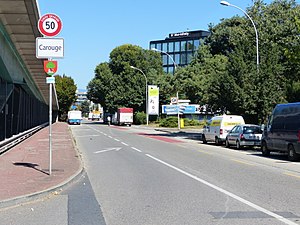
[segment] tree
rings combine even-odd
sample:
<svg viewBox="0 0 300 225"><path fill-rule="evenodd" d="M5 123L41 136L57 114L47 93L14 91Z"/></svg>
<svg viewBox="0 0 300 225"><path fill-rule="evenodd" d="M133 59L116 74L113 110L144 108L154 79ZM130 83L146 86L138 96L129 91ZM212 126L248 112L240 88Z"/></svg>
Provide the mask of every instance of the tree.
<svg viewBox="0 0 300 225"><path fill-rule="evenodd" d="M56 77L55 75L55 83L56 91L58 99L59 107L59 118L60 118L69 111L70 107L71 107L72 103L74 103L76 99L76 93L77 87L75 84L73 79L72 78L65 75L61 76L57 75Z"/></svg>
<svg viewBox="0 0 300 225"><path fill-rule="evenodd" d="M136 111L145 111L145 93L146 81L144 75L139 71L133 69L129 66L133 66L141 69L147 77L148 85L153 84L157 84L162 81L159 77L163 74L160 56L155 52L149 50L145 50L138 46L126 44L115 48L110 54L110 59L108 63L102 63L97 66L95 70L95 76L89 84L87 89L88 97L91 100L96 103L100 103L108 112L115 112L118 107L132 107Z"/></svg>
<svg viewBox="0 0 300 225"><path fill-rule="evenodd" d="M90 111L90 102L86 100L87 101L83 101L80 105L80 108L82 112L83 115L88 115L88 114Z"/></svg>
<svg viewBox="0 0 300 225"><path fill-rule="evenodd" d="M259 47L260 65L258 71L256 67L256 40L254 30L250 20L245 16L241 17L237 16L221 21L221 23L215 26L210 25L210 30L211 34L204 44L207 48L210 54L206 53L200 47L195 63L199 63L201 68L206 68L207 84L203 86L202 90L204 99L215 107L228 110L233 113L237 113L247 116L251 122L263 122L275 104L287 101L287 87L295 87L295 92L291 91L291 93L298 93L295 85L295 81L299 81L299 62L296 63L286 57L287 48L290 53L294 46L299 46L299 41L297 27L297 15L300 15L299 7L294 0L278 0L269 5L264 4L262 0L257 0L253 7L247 9L247 12L255 23L259 34ZM204 76L200 70L198 76ZM185 70L190 70L189 66ZM294 56L297 54L290 54Z"/></svg>

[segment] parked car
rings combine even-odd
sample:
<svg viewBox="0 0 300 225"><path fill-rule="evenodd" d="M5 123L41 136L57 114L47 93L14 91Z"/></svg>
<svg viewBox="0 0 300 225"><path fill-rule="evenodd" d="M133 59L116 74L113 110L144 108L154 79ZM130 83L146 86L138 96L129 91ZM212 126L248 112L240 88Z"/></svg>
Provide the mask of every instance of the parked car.
<svg viewBox="0 0 300 225"><path fill-rule="evenodd" d="M263 156L269 156L271 151L283 152L288 154L288 159L292 161L299 159L300 155L300 101L295 103L281 104L276 105L269 119L264 131L262 139L261 149Z"/></svg>
<svg viewBox="0 0 300 225"><path fill-rule="evenodd" d="M222 144L225 140L228 133L235 125L241 124L245 124L243 117L238 115L227 115L223 114L225 115L217 116L213 117L203 129L203 133L201 134L202 140L204 144L210 141L213 142L218 145L218 144Z"/></svg>
<svg viewBox="0 0 300 225"><path fill-rule="evenodd" d="M240 149L245 146L260 146L261 144L262 135L263 131L261 130L261 126L256 125L252 124L244 124L242 125L237 125L233 127L233 128L227 135L225 143L226 147L234 146L238 149Z"/></svg>

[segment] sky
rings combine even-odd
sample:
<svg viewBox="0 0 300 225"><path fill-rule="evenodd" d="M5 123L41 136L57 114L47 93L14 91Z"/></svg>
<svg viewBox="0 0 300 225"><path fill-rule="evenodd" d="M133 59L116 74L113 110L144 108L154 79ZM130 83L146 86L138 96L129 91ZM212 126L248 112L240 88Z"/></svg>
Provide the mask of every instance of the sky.
<svg viewBox="0 0 300 225"><path fill-rule="evenodd" d="M227 7L220 4L220 0L118 0L80 0L76 1L48 0L38 0L39 8L41 16L48 13L55 13L61 20L63 25L62 31L55 37L64 38L64 58L58 60L58 70L56 74L61 75L65 75L73 78L78 89L85 89L88 84L94 77L94 71L97 65L103 62L108 62L111 51L115 48L124 44L130 44L137 45L145 49L149 49L149 41L165 39L169 33L175 33L190 30L208 30L208 24L218 25L222 18L230 18L236 15L243 16L243 12L233 7ZM252 6L252 0L227 0L232 4L244 9ZM264 2L269 4L272 0L266 0Z"/></svg>

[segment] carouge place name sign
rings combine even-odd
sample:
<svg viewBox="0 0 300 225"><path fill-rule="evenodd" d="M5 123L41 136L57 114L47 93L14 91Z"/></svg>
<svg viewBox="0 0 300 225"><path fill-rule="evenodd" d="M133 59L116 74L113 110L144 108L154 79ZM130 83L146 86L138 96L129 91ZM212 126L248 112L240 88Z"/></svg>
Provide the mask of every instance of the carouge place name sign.
<svg viewBox="0 0 300 225"><path fill-rule="evenodd" d="M64 56L64 39L62 38L36 38L36 57L39 58L63 58Z"/></svg>

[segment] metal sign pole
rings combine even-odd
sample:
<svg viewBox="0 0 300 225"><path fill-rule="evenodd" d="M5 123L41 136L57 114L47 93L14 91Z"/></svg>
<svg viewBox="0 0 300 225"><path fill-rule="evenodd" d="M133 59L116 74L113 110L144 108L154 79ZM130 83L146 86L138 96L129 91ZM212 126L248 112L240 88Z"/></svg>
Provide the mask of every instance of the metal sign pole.
<svg viewBox="0 0 300 225"><path fill-rule="evenodd" d="M51 175L52 171L52 83L50 83L49 86L49 175Z"/></svg>
<svg viewBox="0 0 300 225"><path fill-rule="evenodd" d="M179 95L177 91L177 109L178 123L178 128L180 131L180 118L179 105Z"/></svg>

